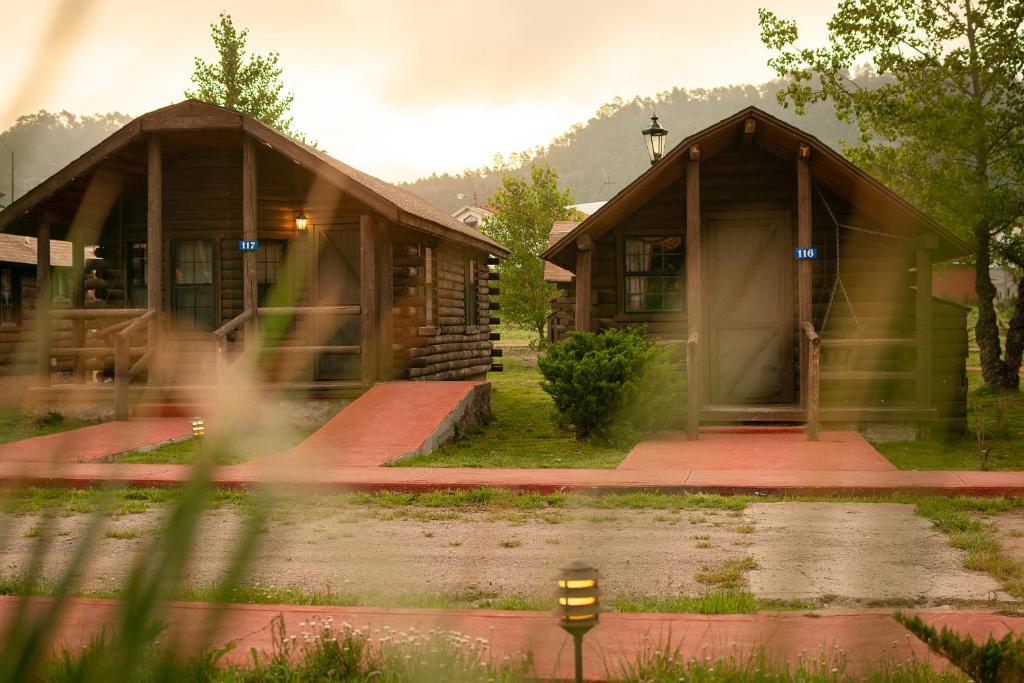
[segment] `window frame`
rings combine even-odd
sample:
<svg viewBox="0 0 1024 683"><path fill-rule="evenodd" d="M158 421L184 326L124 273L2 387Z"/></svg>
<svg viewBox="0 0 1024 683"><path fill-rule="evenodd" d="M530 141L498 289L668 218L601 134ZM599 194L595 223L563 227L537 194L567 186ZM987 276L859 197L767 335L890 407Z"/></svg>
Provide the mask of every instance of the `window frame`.
<svg viewBox="0 0 1024 683"><path fill-rule="evenodd" d="M207 331L195 325L194 330L199 332L212 331L219 327L221 316L219 276L219 258L220 240L213 238L192 237L176 238L169 239L168 252L170 269L168 273L169 285L169 307L176 320L179 309L176 304L178 288L187 287L209 287L212 293L212 327ZM210 247L211 283L196 283L180 284L176 281L177 255L177 248L184 242L207 243ZM192 306L188 310L193 311L193 324L196 307Z"/></svg>
<svg viewBox="0 0 1024 683"><path fill-rule="evenodd" d="M283 286L291 292L291 281L286 266L290 241L282 238L259 239L256 258L257 282L257 307L264 307L268 304L263 294L269 295L275 286ZM280 259L276 263L276 277L272 283L260 282L260 255L268 253L265 247L271 245L280 245L281 249ZM269 263L265 259L263 263Z"/></svg>
<svg viewBox="0 0 1024 683"><path fill-rule="evenodd" d="M476 260L473 255L466 255L464 263L464 314L466 326L478 326L480 323L478 269L478 265Z"/></svg>
<svg viewBox="0 0 1024 683"><path fill-rule="evenodd" d="M12 267L0 268L0 273L5 271L10 274L11 294L12 298L11 305L11 320L3 320L0 317L0 325L7 328L20 326L22 322L22 313L21 272L17 269Z"/></svg>
<svg viewBox="0 0 1024 683"><path fill-rule="evenodd" d="M688 316L686 295L687 285L687 262L685 229L679 228L663 227L661 228L633 229L618 231L615 236L616 264L616 320L626 322L663 321L686 321ZM625 239L649 237L681 237L683 271L681 275L683 297L681 310L671 311L626 311L626 305Z"/></svg>

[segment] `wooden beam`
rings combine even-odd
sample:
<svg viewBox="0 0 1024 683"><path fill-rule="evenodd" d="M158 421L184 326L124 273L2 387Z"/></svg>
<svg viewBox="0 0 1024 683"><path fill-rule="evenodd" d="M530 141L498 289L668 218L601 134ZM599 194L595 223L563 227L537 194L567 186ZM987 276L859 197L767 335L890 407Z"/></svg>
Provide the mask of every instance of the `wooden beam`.
<svg viewBox="0 0 1024 683"><path fill-rule="evenodd" d="M753 141L756 129L756 121L752 118L748 118L744 123L742 142L742 147L750 147Z"/></svg>
<svg viewBox="0 0 1024 683"><path fill-rule="evenodd" d="M702 308L702 253L701 240L702 220L701 213L699 148L692 146L686 168L686 285L687 319L689 342L687 376L687 429L690 439L697 439L699 430L699 413L703 398L703 348L707 341L701 335L703 317Z"/></svg>
<svg viewBox="0 0 1024 683"><path fill-rule="evenodd" d="M50 339L51 335L50 307L50 224L44 221L39 224L37 234L36 303L36 334L37 368L39 386L48 387L51 383Z"/></svg>
<svg viewBox="0 0 1024 683"><path fill-rule="evenodd" d="M360 269L361 287L360 291L361 301L361 380L366 387L373 384L377 375L377 287L375 246L376 240L373 217L365 214L360 216Z"/></svg>
<svg viewBox="0 0 1024 683"><path fill-rule="evenodd" d="M160 137L153 135L148 139L147 156L147 309L156 313L149 322L147 345L151 347L158 347L160 339L160 313L163 309L162 246L162 196L163 192L162 149ZM158 377L159 360L155 358L149 369L148 376L152 383Z"/></svg>
<svg viewBox="0 0 1024 683"><path fill-rule="evenodd" d="M385 221L380 221L378 229L378 241L377 250L380 299L379 326L379 364L378 379L388 382L394 378L394 353L393 349L394 329L393 307L394 303L394 278L391 224Z"/></svg>
<svg viewBox="0 0 1024 683"><path fill-rule="evenodd" d="M592 261L594 245L589 235L583 234L577 240L576 294L575 309L575 326L577 331L591 331L591 305Z"/></svg>
<svg viewBox="0 0 1024 683"><path fill-rule="evenodd" d="M243 138L242 172L242 240L253 241L258 240L258 228L256 148L253 139L245 134ZM258 351L258 331L256 314L258 295L257 270L257 252L252 250L242 251L243 279L243 310L254 314L244 322L244 335L246 351L251 353L254 362Z"/></svg>
<svg viewBox="0 0 1024 683"><path fill-rule="evenodd" d="M918 248L916 252L916 355L917 359L916 368L917 404L920 409L931 408L932 362L932 272L931 251L925 248ZM922 422L920 426L922 438L929 436L930 427Z"/></svg>
<svg viewBox="0 0 1024 683"><path fill-rule="evenodd" d="M801 144L801 154L797 160L797 216L798 230L797 247L803 248L812 246L812 199L811 176L809 163L809 147ZM798 329L803 330L806 323L813 324L812 269L813 259L798 260ZM801 334L799 348L800 396L802 405L808 406L809 347L805 335ZM802 153L806 147L808 152L806 156Z"/></svg>

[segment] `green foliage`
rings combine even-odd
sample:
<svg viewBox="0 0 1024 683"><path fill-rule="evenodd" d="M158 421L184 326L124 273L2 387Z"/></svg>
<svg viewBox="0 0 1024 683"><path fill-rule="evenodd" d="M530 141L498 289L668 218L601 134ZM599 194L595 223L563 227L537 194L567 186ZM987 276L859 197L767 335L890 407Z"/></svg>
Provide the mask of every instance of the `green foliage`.
<svg viewBox="0 0 1024 683"><path fill-rule="evenodd" d="M217 60L209 63L200 57L194 57L194 69L191 79L195 89L185 91L185 96L245 113L285 133L304 141L304 137L292 129L292 117L288 114L295 95L284 90L278 52L274 51L264 55L246 53L248 29L237 30L230 14L222 11L217 23L211 24L211 36L217 52Z"/></svg>
<svg viewBox="0 0 1024 683"><path fill-rule="evenodd" d="M529 182L517 175L506 175L490 201L497 213L485 221L481 229L509 250L512 254L500 264L502 317L511 323L526 326L536 331L538 338L542 337L550 299L555 293L555 288L543 281L544 261L539 257L547 247L549 233L555 221L571 219L573 211L570 207L574 202L570 190L559 191L557 173L548 165L536 164L531 167Z"/></svg>
<svg viewBox="0 0 1024 683"><path fill-rule="evenodd" d="M763 43L777 54L769 62L779 75L792 80L779 94L780 102L793 104L798 112L814 102L832 101L840 118L858 124L861 146L846 150L848 155L974 244L979 305L976 336L985 383L1008 388L1019 387L1019 369L1024 348L1024 301L1019 305L1006 342L1006 354L1003 358L993 301L996 292L987 273L993 250L1005 261L1024 267L1024 228L1021 223L1024 206L1024 4L1002 0L843 0L829 23L829 45L815 49L798 47L797 25L763 9L759 12ZM851 78L851 72L866 59L870 70L890 80L875 89L860 88Z"/></svg>
<svg viewBox="0 0 1024 683"><path fill-rule="evenodd" d="M982 644L977 644L970 635L961 636L944 625L940 632L922 620L919 616L895 613L896 620L917 636L933 651L945 657L977 683L1016 683L1024 680L1024 636L1017 636L1011 631L998 641L991 636Z"/></svg>
<svg viewBox="0 0 1024 683"><path fill-rule="evenodd" d="M552 396L560 423L573 430L578 440L594 436L602 439L635 439L639 431L665 426L678 413L681 402L683 369L669 350L645 339L646 326L635 326L601 333L572 332L561 343L550 346L538 361L545 380L541 387Z"/></svg>

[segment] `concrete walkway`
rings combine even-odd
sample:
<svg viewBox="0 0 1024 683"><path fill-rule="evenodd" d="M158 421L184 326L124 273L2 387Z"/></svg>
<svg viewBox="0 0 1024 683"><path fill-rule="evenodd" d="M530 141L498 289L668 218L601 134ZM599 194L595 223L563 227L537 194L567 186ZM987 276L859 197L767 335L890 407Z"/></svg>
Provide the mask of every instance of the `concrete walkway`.
<svg viewBox="0 0 1024 683"><path fill-rule="evenodd" d="M812 659L823 648L834 658L847 657L848 671L859 672L879 658L891 657L901 663L911 656L943 668L948 664L933 654L892 618L889 610L828 610L811 612L764 612L753 615L635 614L603 614L600 623L585 639L585 675L594 680L619 671L639 654L666 644L686 657L745 656L763 647L771 659L794 662L803 654ZM336 626L346 622L357 629L368 625L375 641L386 627L400 631L444 628L487 641L490 652L496 658L528 652L533 654L536 674L544 678L569 678L572 671L572 642L549 613L516 611L400 609L365 607L321 607L286 605L240 605L216 606L206 603L173 603L167 606L168 632L160 637L162 642L180 642L183 652L196 653L205 646L200 639L215 610L220 609L222 619L207 645L219 646L232 641L236 645L225 661L246 665L250 660L250 647L266 654L272 647L271 621L281 614L288 634L302 635L300 623L315 618L333 617ZM70 599L53 641L54 650L77 651L100 632L113 633L116 628L118 603L109 599ZM931 624L949 626L978 640L1024 629L1023 617L1009 617L986 611L929 611L915 611ZM49 604L46 598L0 597L0 633L7 630L20 600L29 600L30 610L41 610Z"/></svg>
<svg viewBox="0 0 1024 683"><path fill-rule="evenodd" d="M839 431L821 432L818 441L809 441L803 429L771 427L704 428L696 441L689 440L685 432L662 432L642 441L635 446L618 468L630 470L724 470L765 471L896 471L895 467L856 431Z"/></svg>
<svg viewBox="0 0 1024 683"><path fill-rule="evenodd" d="M84 463L104 459L126 452L146 448L153 448L162 444L191 437L191 419L186 417L141 418L130 422L108 422L58 433L21 440L0 445L0 463Z"/></svg>

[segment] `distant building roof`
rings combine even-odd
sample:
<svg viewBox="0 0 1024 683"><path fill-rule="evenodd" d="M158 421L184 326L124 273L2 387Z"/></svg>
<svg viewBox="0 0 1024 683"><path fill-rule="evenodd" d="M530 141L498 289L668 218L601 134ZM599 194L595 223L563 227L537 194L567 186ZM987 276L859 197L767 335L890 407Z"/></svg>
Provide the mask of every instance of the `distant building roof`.
<svg viewBox="0 0 1024 683"><path fill-rule="evenodd" d="M590 202L577 204L571 207L588 216L594 213L608 202L607 200L603 201Z"/></svg>
<svg viewBox="0 0 1024 683"><path fill-rule="evenodd" d="M571 272L550 262L545 262L544 281L554 283L571 282L574 276ZM580 222L575 221L555 221L549 234L548 244L550 246L554 244L565 235L572 231Z"/></svg>
<svg viewBox="0 0 1024 683"><path fill-rule="evenodd" d="M36 257L37 251L37 238L33 237L8 234L0 234L0 262L17 263L35 265L37 261ZM50 244L51 256L51 265L55 266L72 267L72 243L60 240L51 240Z"/></svg>

